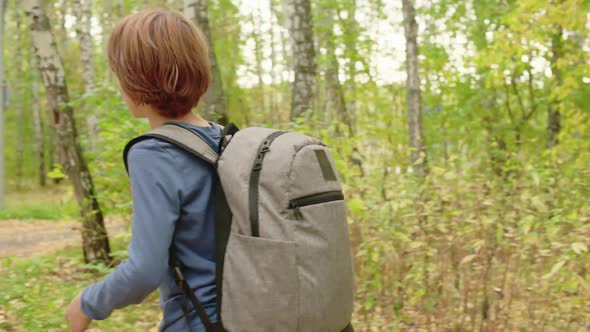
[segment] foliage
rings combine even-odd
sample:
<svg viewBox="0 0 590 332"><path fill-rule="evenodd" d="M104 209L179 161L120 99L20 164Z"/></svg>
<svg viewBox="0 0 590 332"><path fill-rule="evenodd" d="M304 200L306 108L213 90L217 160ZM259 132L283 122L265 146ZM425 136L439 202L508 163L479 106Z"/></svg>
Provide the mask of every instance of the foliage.
<svg viewBox="0 0 590 332"><path fill-rule="evenodd" d="M127 110L124 103L118 95L117 90L112 84L106 84L99 86L93 91L88 92L71 102L73 107L87 106L97 109L100 116L99 128L100 134L96 152L88 152L88 141L85 137L82 143L85 148L86 154L95 185L98 199L103 209L106 214L115 214L130 213L131 199L127 175L123 162L122 152L127 142L132 138L140 135L148 130L147 122L134 119Z"/></svg>
<svg viewBox="0 0 590 332"><path fill-rule="evenodd" d="M110 269L98 266L84 266L80 248L71 247L63 251L47 256L27 260L12 258L4 258L1 263L0 274L0 317L5 316L0 321L0 330L5 331L65 331L67 327L64 317L66 307L74 296L93 281L97 281L107 273ZM127 308L116 312L107 320L93 323L92 331L156 331L161 314L157 302L157 294L153 293L146 301L146 304ZM129 237L113 239L115 249L119 251L123 249Z"/></svg>
<svg viewBox="0 0 590 332"><path fill-rule="evenodd" d="M78 217L77 206L68 190L62 186L55 186L55 187L41 192L33 191L29 191L25 193L15 192L9 193L6 198L6 204L0 211L0 221L5 220L72 220Z"/></svg>
<svg viewBox="0 0 590 332"><path fill-rule="evenodd" d="M332 148L348 200L351 240L355 256L357 295L355 323L360 331L531 330L581 331L590 329L590 254L590 209L587 202L590 195L590 105L587 96L590 92L588 1L562 0L548 2L528 0L438 0L418 3L420 68L425 138L431 172L423 178L414 173L409 158L404 81L397 79L384 80L379 74L388 66L377 59L403 57L403 46L383 35L401 31L400 1L312 0L318 55L318 106L311 118L288 123L290 98L287 23L279 1L270 0L269 14L259 9L245 14L239 1L211 0L210 11L213 39L231 116L240 126L261 125L293 130L321 138ZM109 213L130 213L129 185L121 157L123 145L131 138L147 130L147 123L131 118L120 98L103 55L105 36L116 18L143 7L144 1L125 0L121 7L95 6L98 27L95 32L97 87L92 91L83 92L78 51L71 27L61 28L70 9L65 1L48 2L64 61L74 109L78 110L76 119L102 207ZM78 271L76 259L55 257L8 264L11 271L1 273L8 286L0 288L0 298L17 302L1 305L20 318L43 315L28 328L49 330L64 327L58 307L63 306L62 293L71 296L95 274ZM30 192L38 170L32 144L31 97L26 87L6 112L7 143L17 141L18 126L23 126L26 156L21 179L16 177L18 165L14 145L6 145L7 172L10 188ZM10 204L0 215L11 217L59 217L64 215L45 203ZM6 56L9 82L16 82L16 61L22 61L25 87L38 77L31 74L30 50L24 46L22 60ZM98 109L101 130L97 151L90 152L84 120L93 109ZM333 90L340 85L352 122L351 131L341 130ZM547 149L548 111L560 110L559 145ZM128 309L100 328L107 330L141 315L142 309ZM15 54L17 36L14 17L8 17L6 54ZM19 274L32 278L52 295L48 307L38 303L39 289ZM20 104L25 106L25 122L17 122L16 108ZM45 115L46 143L50 143L50 116ZM152 4L176 6L179 1L148 1ZM62 267L72 272L73 283L59 272ZM51 144L45 145L47 159L52 158ZM145 331L145 325L120 325ZM27 45L30 36L23 32L21 44ZM337 80L327 74L338 66ZM151 317L155 317L153 305L148 307Z"/></svg>

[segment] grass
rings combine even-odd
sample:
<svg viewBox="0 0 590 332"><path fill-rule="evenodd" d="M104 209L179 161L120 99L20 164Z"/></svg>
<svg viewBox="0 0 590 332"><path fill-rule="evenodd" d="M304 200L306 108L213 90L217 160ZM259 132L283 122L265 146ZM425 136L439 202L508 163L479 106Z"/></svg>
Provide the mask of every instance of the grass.
<svg viewBox="0 0 590 332"><path fill-rule="evenodd" d="M67 331L68 327L64 317L66 307L75 296L85 287L99 280L110 272L110 268L102 266L84 266L81 249L78 244L42 257L30 259L7 257L0 260L0 331L41 331L45 332L60 331ZM161 315L158 303L158 292L154 292L140 305L117 310L106 320L93 322L90 331L95 332L136 331L157 331ZM124 256L129 238L128 234L111 237L112 252L118 257ZM383 320L372 324L384 326L391 319L378 311L376 316ZM361 325L357 320L352 321L360 332L369 330L358 329ZM379 329L375 331L392 331L389 329Z"/></svg>
<svg viewBox="0 0 590 332"><path fill-rule="evenodd" d="M83 269L82 255L80 247L76 246L39 258L25 260L25 259L4 258L1 263L0 272L0 331L67 331L67 325L64 317L65 309L73 297L85 287L97 281L110 271L109 268L97 266ZM108 320L94 322L91 327L93 332L102 331L156 331L161 315L157 302L157 291L142 304L115 311ZM112 245L114 253L124 251L128 238L119 236L112 239Z"/></svg>
<svg viewBox="0 0 590 332"><path fill-rule="evenodd" d="M48 187L34 190L21 191L13 190L8 191L6 197L3 208L0 209L0 220L62 220L75 219L78 213L76 203L71 193L68 185L49 185Z"/></svg>

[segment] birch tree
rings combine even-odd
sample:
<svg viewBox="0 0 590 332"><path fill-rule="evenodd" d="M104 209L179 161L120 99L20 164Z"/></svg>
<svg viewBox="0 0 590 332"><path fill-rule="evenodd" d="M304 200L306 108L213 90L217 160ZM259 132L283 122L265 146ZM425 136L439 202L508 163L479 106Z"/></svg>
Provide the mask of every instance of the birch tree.
<svg viewBox="0 0 590 332"><path fill-rule="evenodd" d="M336 53L337 43L335 39L334 29L335 25L334 17L338 14L331 1L320 1L318 7L322 15L321 25L321 31L320 44L326 51L325 60L324 60L326 88L327 92L328 110L333 110L337 120L337 134L342 135L340 126L346 126L350 135L353 136L352 126L352 122L347 110L343 86L339 78L340 66Z"/></svg>
<svg viewBox="0 0 590 332"><path fill-rule="evenodd" d="M80 56L83 70L82 75L85 85L85 92L93 91L95 84L94 66L93 55L93 40L91 34L92 0L76 0L73 2L74 12L76 19L76 35L78 40L80 51ZM96 108L92 108L92 112L87 118L88 135L91 148L95 152L98 138L98 117Z"/></svg>
<svg viewBox="0 0 590 332"><path fill-rule="evenodd" d="M313 30L312 17L310 0L287 0L288 25L292 52L292 67L294 74L294 81L292 87L291 120L309 113L313 110L313 104L315 96L316 82L316 65Z"/></svg>
<svg viewBox="0 0 590 332"><path fill-rule="evenodd" d="M7 0L0 0L0 208L4 207L4 173L5 169L4 158L4 138L5 134L4 129L4 108L5 104L4 95L5 95L6 83L4 69L4 37L5 17L5 13L7 5Z"/></svg>
<svg viewBox="0 0 590 332"><path fill-rule="evenodd" d="M271 65L270 75L271 80L270 99L270 110L271 114L277 114L278 106L278 95L277 83L279 80L277 77L277 52L275 42L275 29L274 27L276 23L275 8L273 0L269 0L268 3L270 14L270 18L271 22L269 31L268 32L270 35L270 39L271 57L270 55Z"/></svg>
<svg viewBox="0 0 590 332"><path fill-rule="evenodd" d="M32 96L31 105L31 109L33 118L35 150L39 160L39 183L41 187L45 186L47 177L46 174L45 149L43 123L40 109L39 92L39 86L36 75L34 75L30 82L31 82L31 92ZM33 55L30 63L33 64L35 63L34 55Z"/></svg>
<svg viewBox="0 0 590 332"><path fill-rule="evenodd" d="M278 4L273 6L274 10L274 14L278 22L282 28L279 31L279 38L280 42L279 47L279 59L281 59L281 68L282 70L279 77L281 82L286 81L287 79L284 68L289 66L291 59L291 55L288 48L289 40L288 29L289 25L286 12L287 6L286 2L283 0L273 0L281 3L280 8ZM282 107L286 104L289 93L290 85L288 84L281 84L280 95L280 101L279 103Z"/></svg>
<svg viewBox="0 0 590 332"><path fill-rule="evenodd" d="M418 59L419 53L417 41L418 27L415 18L414 0L402 0L402 8L404 20L404 28L406 43L406 60L407 82L407 100L409 132L409 139L411 151L411 161L413 165L419 173L423 174L427 172L426 152L424 146L424 139L422 123L421 97L419 71L419 61Z"/></svg>
<svg viewBox="0 0 590 332"><path fill-rule="evenodd" d="M58 20L58 24L57 37L59 40L59 48L63 53L67 52L69 44L68 31L66 24L66 19L70 14L68 9L70 4L69 1L60 1L57 9L55 13L56 15L56 20Z"/></svg>
<svg viewBox="0 0 590 332"><path fill-rule="evenodd" d="M252 25L254 29L251 36L254 41L255 47L254 52L256 64L256 73L258 86L259 96L259 106L263 114L266 114L266 106L265 89L265 85L263 81L263 77L264 73L262 64L264 60L264 56L263 52L264 44L262 38L262 31L260 20L255 17L254 13L252 13L250 19ZM271 113L271 117L275 114ZM258 12L259 16L260 18L260 12Z"/></svg>
<svg viewBox="0 0 590 332"><path fill-rule="evenodd" d="M357 41L360 33L359 24L355 17L357 9L357 5L356 0L346 0L345 3L346 15L344 19L344 13L342 9L338 10L338 17L343 30L344 57L348 60L344 68L347 74L346 89L349 97L346 101L346 108L347 114L353 124L350 128L350 132L354 133L354 121L357 107L357 103L356 74L357 73L356 64L360 57L359 54Z"/></svg>
<svg viewBox="0 0 590 332"><path fill-rule="evenodd" d="M86 262L110 262L110 251L108 237L104 225L103 216L94 192L94 185L79 144L74 119L72 106L68 105L69 99L62 60L57 51L56 45L42 0L25 0L22 4L29 21L37 66L45 87L48 107L51 112L56 133L56 146L60 162L73 187L75 197L79 206L82 219L82 237L84 257Z"/></svg>
<svg viewBox="0 0 590 332"><path fill-rule="evenodd" d="M202 115L209 120L213 120L225 125L228 121L228 111L222 83L220 71L215 52L213 42L209 21L208 7L207 0L184 0L184 14L196 24L200 27L208 42L210 67L211 73L211 79L208 90L200 102L203 111Z"/></svg>
<svg viewBox="0 0 590 332"><path fill-rule="evenodd" d="M76 34L79 44L81 61L83 70L82 73L82 77L84 81L86 90L92 90L95 84L93 54L93 42L91 34L92 1L88 0L74 0L73 5L74 13L76 17Z"/></svg>
<svg viewBox="0 0 590 332"><path fill-rule="evenodd" d="M14 96L11 103L16 110L17 116L17 121L16 125L17 129L16 144L16 175L17 187L20 187L23 178L24 160L24 147L25 143L24 136L24 127L25 123L24 118L23 85L23 75L21 74L23 71L23 53L21 21L21 12L18 7L18 2L15 2L14 15L15 25L16 27L15 40L14 67L17 74L15 78L14 89Z"/></svg>
<svg viewBox="0 0 590 332"><path fill-rule="evenodd" d="M550 65L553 78L553 86L558 87L562 85L563 77L562 71L559 64L560 59L563 57L563 32L561 27L557 27L557 31L553 35L551 39L551 58ZM561 117L559 101L551 101L548 106L547 129L547 141L546 143L548 148L552 148L558 144L558 136L561 130Z"/></svg>

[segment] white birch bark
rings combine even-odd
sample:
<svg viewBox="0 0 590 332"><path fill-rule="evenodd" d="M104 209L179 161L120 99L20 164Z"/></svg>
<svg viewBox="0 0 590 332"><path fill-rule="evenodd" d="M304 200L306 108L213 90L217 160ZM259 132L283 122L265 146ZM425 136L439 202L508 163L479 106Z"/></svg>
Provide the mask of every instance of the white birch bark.
<svg viewBox="0 0 590 332"><path fill-rule="evenodd" d="M294 81L292 87L292 100L291 119L293 120L298 117L309 115L313 109L316 87L316 64L312 20L310 0L287 0L287 12L292 54L292 66L294 74Z"/></svg>
<svg viewBox="0 0 590 332"><path fill-rule="evenodd" d="M402 0L403 13L404 19L404 27L406 43L406 60L407 82L407 101L408 113L409 135L412 165L416 168L417 172L423 174L427 171L426 154L424 146L424 140L422 123L421 96L419 72L419 59L418 61L419 52L417 42L418 27L415 18L414 0Z"/></svg>
<svg viewBox="0 0 590 332"><path fill-rule="evenodd" d="M336 13L335 9L328 4L322 4L320 10L323 17L324 30L321 36L321 43L326 50L327 56L325 68L325 78L327 87L327 100L328 106L325 111L333 110L338 123L336 127L336 131L338 135L342 135L341 127L345 125L350 136L353 135L351 119L347 111L343 87L339 77L340 67L336 53L336 46L334 42L334 17Z"/></svg>
<svg viewBox="0 0 590 332"><path fill-rule="evenodd" d="M357 98L356 81L356 58L358 57L357 44L356 42L358 37L359 24L355 17L357 5L356 0L351 0L348 10L348 17L346 20L346 24L345 33L352 35L355 38L347 38L345 42L345 55L349 60L346 69L348 72L348 77L347 90L349 97L346 104L347 115L349 115L351 123L354 124L355 116L357 112L357 106L356 102ZM353 124L350 128L351 133L355 132Z"/></svg>
<svg viewBox="0 0 590 332"><path fill-rule="evenodd" d="M118 18L122 18L123 16L123 0L117 0L117 14Z"/></svg>
<svg viewBox="0 0 590 332"><path fill-rule="evenodd" d="M288 19L286 14L287 10L287 6L285 0L280 0L281 4L281 8L276 8L274 12L278 22L280 25L279 34L280 44L279 51L281 62L281 70L279 74L279 82L284 82L289 80L285 68L290 68L290 57L288 29L289 24ZM281 107L287 107L286 102L291 88L289 84L282 84L280 91L278 104Z"/></svg>
<svg viewBox="0 0 590 332"><path fill-rule="evenodd" d="M13 104L17 114L17 135L15 144L16 148L16 179L17 187L20 187L23 178L24 158L24 115L23 92L23 83L21 74L23 65L22 48L21 12L19 10L18 3L16 3L14 15L16 29L15 38L14 68L17 74L15 80L13 96L11 104Z"/></svg>
<svg viewBox="0 0 590 332"><path fill-rule="evenodd" d="M87 93L93 90L95 86L94 64L93 57L93 40L91 34L92 0L74 0L73 5L74 12L76 19L76 34L78 41L82 66L82 77L85 83L85 90ZM86 118L87 122L88 135L90 146L92 151L96 151L97 147L98 134L98 116L96 108L92 107L91 114Z"/></svg>
<svg viewBox="0 0 590 332"><path fill-rule="evenodd" d="M32 94L31 109L33 118L34 132L35 152L39 160L39 183L43 188L46 184L46 178L45 149L44 138L43 123L40 110L39 91L39 86L36 74L31 81L31 90ZM31 60L31 64L35 63L34 54Z"/></svg>
<svg viewBox="0 0 590 332"><path fill-rule="evenodd" d="M271 79L270 100L270 110L271 114L278 114L277 111L278 107L277 102L277 81L278 83L277 74L277 58L275 40L275 23L274 19L275 17L273 0L269 0L269 7L271 20L270 29L269 34L270 32L271 56Z"/></svg>
<svg viewBox="0 0 590 332"><path fill-rule="evenodd" d="M79 44L81 61L83 70L82 73L82 77L85 83L85 87L87 91L94 89L95 82L94 73L93 48L93 42L91 34L92 2L91 0L74 0L73 5L74 12L76 19L76 34Z"/></svg>
<svg viewBox="0 0 590 332"><path fill-rule="evenodd" d="M67 52L68 46L68 32L66 26L66 17L69 15L68 10L69 2L64 0L59 4L59 10L55 13L59 18L59 47L62 53Z"/></svg>
<svg viewBox="0 0 590 332"><path fill-rule="evenodd" d="M203 32L208 42L209 50L208 54L209 58L211 74L211 79L208 90L201 100L200 105L204 117L210 120L216 121L221 124L226 124L228 120L228 112L226 99L224 93L219 66L215 52L209 22L208 7L207 0L184 0L184 15L193 21Z"/></svg>
<svg viewBox="0 0 590 332"><path fill-rule="evenodd" d="M255 45L256 72L258 83L258 88L260 96L259 103L259 109L261 110L262 114L266 114L266 104L265 91L263 79L264 71L262 65L263 59L264 61L263 42L261 36L261 31L260 20L257 20L253 12L250 19L250 21L254 28L254 31L252 35ZM259 13L258 18L262 15Z"/></svg>
<svg viewBox="0 0 590 332"><path fill-rule="evenodd" d="M4 67L4 37L5 15L7 0L0 0L0 151L4 151L4 114L5 98L4 100L6 85ZM4 153L0 153L0 208L4 207L4 176L5 170Z"/></svg>
<svg viewBox="0 0 590 332"><path fill-rule="evenodd" d="M114 7L113 0L105 0L106 4L104 8L103 17L101 21L102 25L102 43L103 41L102 49L105 50L107 49L109 35L113 28L114 14ZM106 66L106 75L105 75L109 82L112 82L112 72L108 66Z"/></svg>
<svg viewBox="0 0 590 332"><path fill-rule="evenodd" d="M45 10L42 0L23 0L22 5L30 23L32 41L36 58L36 62L45 87L48 108L51 112L56 133L56 144L59 160L74 189L74 194L79 206L82 219L82 237L84 257L86 262L110 262L110 251L108 237L104 225L103 216L96 198L93 183L79 144L77 134L72 107L68 105L69 100L63 63L57 51L56 45Z"/></svg>

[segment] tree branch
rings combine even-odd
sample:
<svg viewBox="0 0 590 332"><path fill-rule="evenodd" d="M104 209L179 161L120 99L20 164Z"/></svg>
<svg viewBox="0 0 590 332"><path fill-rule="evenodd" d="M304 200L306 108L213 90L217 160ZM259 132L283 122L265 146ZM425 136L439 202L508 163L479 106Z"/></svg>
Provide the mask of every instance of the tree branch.
<svg viewBox="0 0 590 332"><path fill-rule="evenodd" d="M510 94L509 87L505 80L504 81L504 85L506 92L506 98L505 105L508 112L508 114L512 124L515 125L516 125L515 120L514 113L513 113L510 101Z"/></svg>

